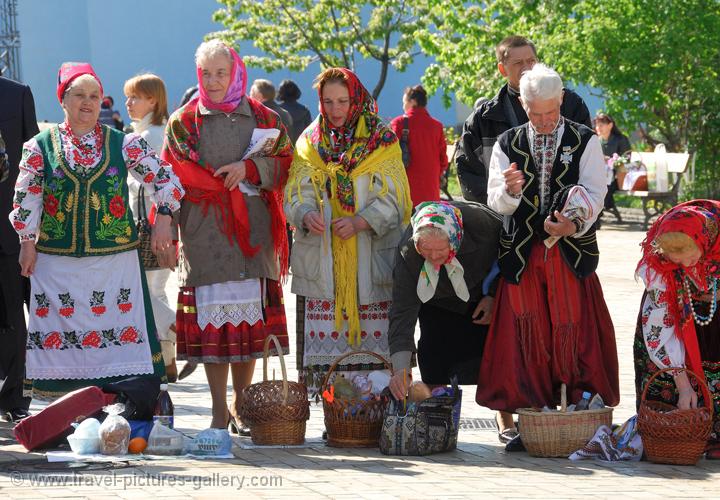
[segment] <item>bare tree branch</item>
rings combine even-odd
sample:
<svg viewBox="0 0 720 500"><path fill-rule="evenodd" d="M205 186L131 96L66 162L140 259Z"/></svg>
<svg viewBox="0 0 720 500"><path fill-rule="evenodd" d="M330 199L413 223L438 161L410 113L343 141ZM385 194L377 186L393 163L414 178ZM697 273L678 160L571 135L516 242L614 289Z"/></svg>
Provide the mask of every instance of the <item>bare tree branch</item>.
<svg viewBox="0 0 720 500"><path fill-rule="evenodd" d="M340 34L340 30L335 12L334 6L332 4L330 7L331 14L333 21L334 28L338 38L339 38ZM346 68L351 69L350 62L344 46L341 49L342 57Z"/></svg>

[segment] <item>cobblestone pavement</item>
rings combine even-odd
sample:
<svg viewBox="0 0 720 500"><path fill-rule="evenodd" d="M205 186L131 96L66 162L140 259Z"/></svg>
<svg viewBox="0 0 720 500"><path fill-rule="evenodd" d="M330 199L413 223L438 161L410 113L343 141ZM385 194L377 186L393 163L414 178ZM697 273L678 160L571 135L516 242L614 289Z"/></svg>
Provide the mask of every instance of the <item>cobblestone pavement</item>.
<svg viewBox="0 0 720 500"><path fill-rule="evenodd" d="M73 464L65 468L47 464L43 455L27 453L13 439L7 423L0 430L0 497L5 498L143 498L150 494L159 498L215 498L237 492L247 497L269 498L323 496L337 498L441 497L446 498L610 497L643 498L648 497L719 498L720 464L702 459L696 467L665 466L646 463L571 462L565 459L537 459L522 453L505 453L489 423L494 413L475 404L473 387L467 387L464 394L463 423L457 451L423 458L385 457L376 449L333 449L324 446L320 440L323 424L321 407L313 406L307 433L308 447L292 449L243 449L237 437L233 460L203 460L173 459L162 461L137 461L112 464ZM640 226L605 224L599 235L602 258L598 272L615 325L620 359L621 403L615 410L614 421L618 424L633 414L635 402L631 345L641 288L632 275L639 256L638 244L643 236ZM170 386L176 409L176 427L192 436L210 423L210 399L203 370L199 368L188 380ZM288 318L294 318L294 298L285 286ZM291 376L296 376L294 354L286 358ZM255 381L262 378L262 363L257 363ZM295 325L290 321L292 339Z"/></svg>

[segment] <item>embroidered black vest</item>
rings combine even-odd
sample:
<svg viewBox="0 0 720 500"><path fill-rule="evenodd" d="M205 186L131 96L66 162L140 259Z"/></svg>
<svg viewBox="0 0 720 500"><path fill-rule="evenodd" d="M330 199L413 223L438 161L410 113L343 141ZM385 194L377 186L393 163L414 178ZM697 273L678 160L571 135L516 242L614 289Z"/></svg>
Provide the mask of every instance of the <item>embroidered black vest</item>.
<svg viewBox="0 0 720 500"><path fill-rule="evenodd" d="M509 220L505 221L500 242L500 248L498 261L502 276L510 283L518 284L528 260L532 244L538 239L543 239L548 236L542 226L548 213L541 213L540 200L540 174L537 169L532 155L528 137L529 123L507 131L498 137L499 148L508 156L510 163L516 162L519 170L525 173L525 183L520 204ZM563 187L578 183L580 159L594 132L587 127L565 119L564 132L559 144L551 173L549 200ZM562 256L578 278L583 278L595 271L599 258L595 227L593 226L580 238L562 237L558 243Z"/></svg>

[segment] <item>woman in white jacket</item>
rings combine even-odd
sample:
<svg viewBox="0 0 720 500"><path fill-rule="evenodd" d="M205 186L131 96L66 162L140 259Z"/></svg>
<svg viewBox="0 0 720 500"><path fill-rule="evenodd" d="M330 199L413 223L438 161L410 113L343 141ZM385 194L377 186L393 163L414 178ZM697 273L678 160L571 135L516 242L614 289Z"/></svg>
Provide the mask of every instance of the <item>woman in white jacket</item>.
<svg viewBox="0 0 720 500"><path fill-rule="evenodd" d="M392 273L394 256L412 209L409 189L397 137L378 116L376 103L352 71L342 68L329 68L316 78L320 102L320 115L299 137L286 189L285 210L288 220L297 228L291 258L292 292L298 295L297 317L298 369L311 394L315 394L331 364L340 356L353 351L371 351L389 359L388 332L388 313L392 299ZM337 367L337 371L354 372L384 368L374 356L358 355L347 358Z"/></svg>
<svg viewBox="0 0 720 500"><path fill-rule="evenodd" d="M127 98L126 105L134 131L147 141L154 151L162 151L166 123L168 118L166 89L163 80L154 74L147 73L135 76L125 82L124 91ZM165 289L172 271L168 269L146 270L146 276L151 297L152 308L167 374L169 382L177 381L177 371L175 359L175 312L170 306ZM129 176L128 180L130 204L135 216L135 221L144 214L140 214L139 195L141 183ZM144 206L149 210L151 206L150 193L144 191Z"/></svg>

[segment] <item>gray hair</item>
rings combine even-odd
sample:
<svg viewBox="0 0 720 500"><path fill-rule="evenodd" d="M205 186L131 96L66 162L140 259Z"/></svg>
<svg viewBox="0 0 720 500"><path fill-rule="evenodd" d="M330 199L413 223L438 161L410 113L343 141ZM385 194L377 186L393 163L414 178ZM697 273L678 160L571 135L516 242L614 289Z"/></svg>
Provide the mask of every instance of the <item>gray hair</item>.
<svg viewBox="0 0 720 500"><path fill-rule="evenodd" d="M264 79L256 79L253 83L251 89L251 93L256 92L262 96L263 100L271 101L275 100L276 94L276 90L273 84L270 80Z"/></svg>
<svg viewBox="0 0 720 500"><path fill-rule="evenodd" d="M542 63L536 63L532 69L523 73L519 84L520 96L525 103L537 100L547 100L555 98L559 101L562 101L563 85L562 80L557 72Z"/></svg>
<svg viewBox="0 0 720 500"><path fill-rule="evenodd" d="M232 64L233 58L231 53L227 46L221 41L217 39L213 39L201 43L198 47L195 54L195 62L198 67L203 67L203 63L220 55L225 56Z"/></svg>
<svg viewBox="0 0 720 500"><path fill-rule="evenodd" d="M439 239L446 239L449 243L449 238L446 232L441 229L437 227L431 226L423 226L416 230L414 228L412 238L414 243L416 247L420 244L421 239L428 237L431 237Z"/></svg>

